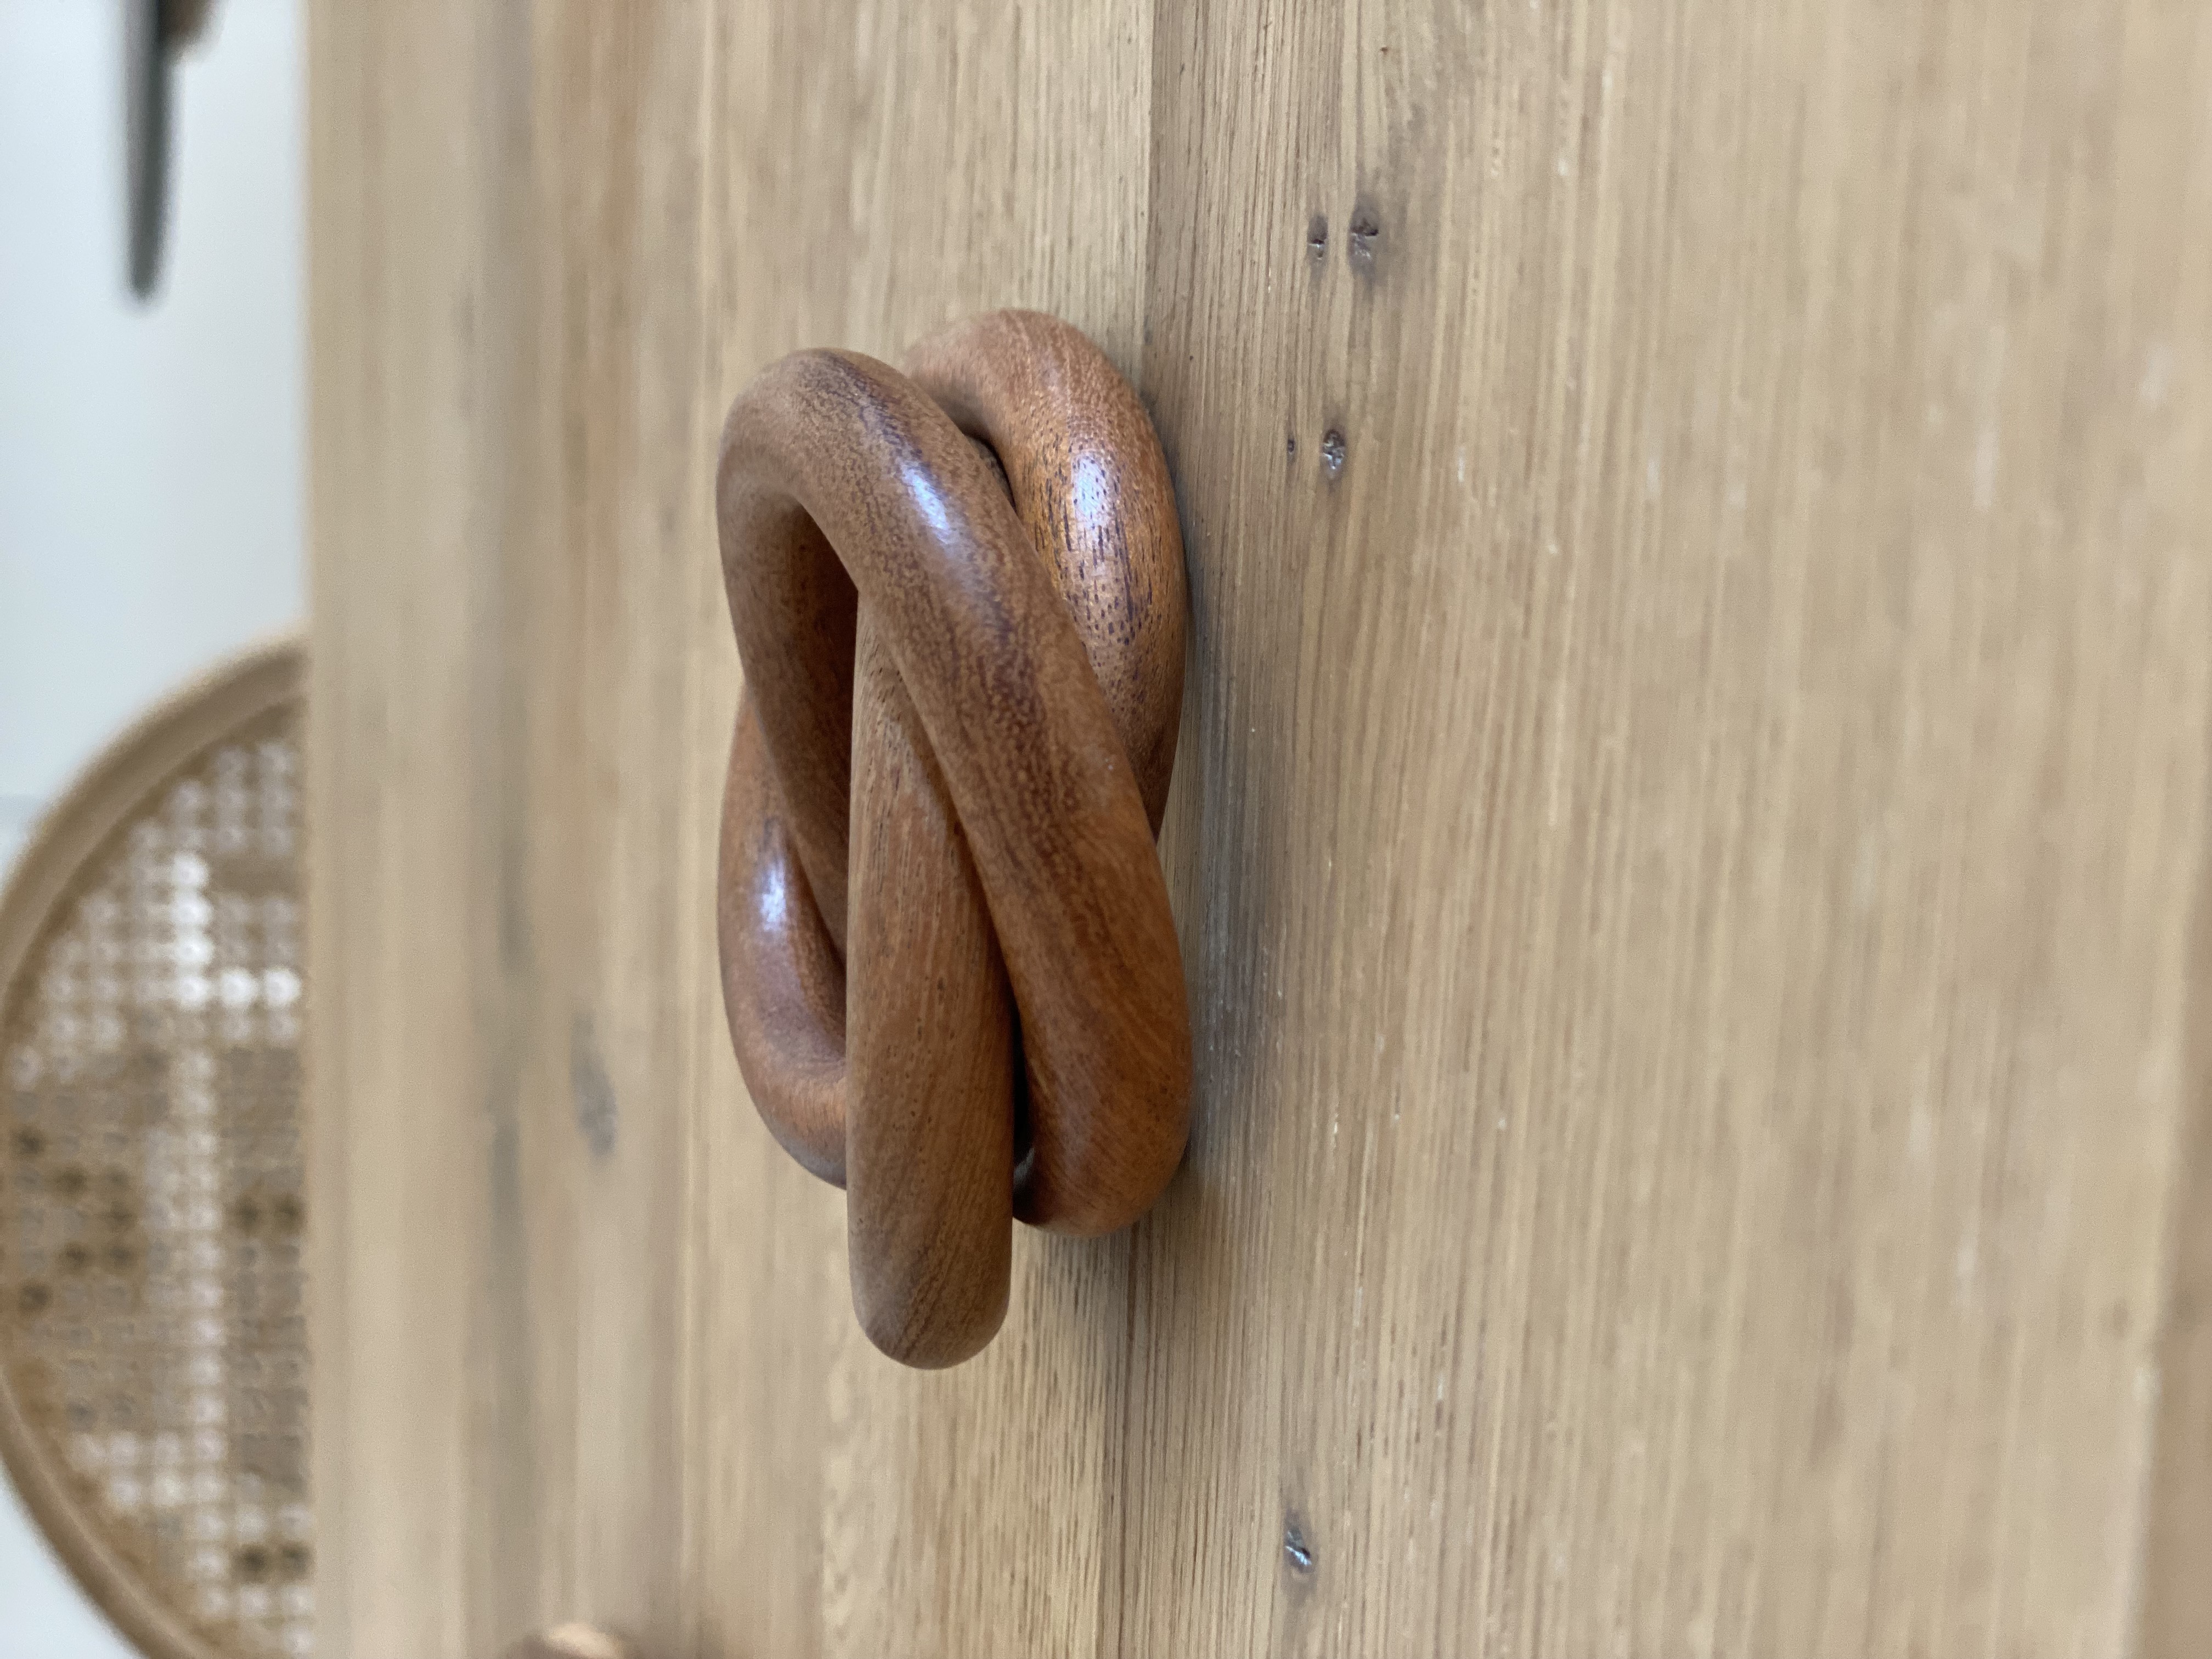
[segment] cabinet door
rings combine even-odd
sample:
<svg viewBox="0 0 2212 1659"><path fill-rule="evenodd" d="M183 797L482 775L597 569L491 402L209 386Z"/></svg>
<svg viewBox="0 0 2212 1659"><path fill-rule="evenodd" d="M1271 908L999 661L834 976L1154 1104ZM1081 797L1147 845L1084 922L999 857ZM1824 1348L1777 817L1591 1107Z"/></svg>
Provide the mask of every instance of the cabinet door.
<svg viewBox="0 0 2212 1659"><path fill-rule="evenodd" d="M476 1659L557 1618L625 1628L648 1655L2195 1653L2212 1644L2201 1559L2212 1544L2212 1187L2203 906L2212 767L2212 25L2165 0L1440 4L1398 0L1034 6L1011 0L318 2L313 23L314 1200L320 1621L332 1659ZM1152 410L1179 489L1193 608L1182 758L1162 847L1181 925L1199 1060L1191 1153L1155 1215L1115 1238L1018 1238L1012 1315L980 1359L923 1376L877 1357L848 1310L842 1204L769 1141L731 1061L714 964L713 852L738 672L713 547L712 460L729 398L783 351L837 343L891 359L938 323L1009 303L1055 311L1097 339Z"/></svg>

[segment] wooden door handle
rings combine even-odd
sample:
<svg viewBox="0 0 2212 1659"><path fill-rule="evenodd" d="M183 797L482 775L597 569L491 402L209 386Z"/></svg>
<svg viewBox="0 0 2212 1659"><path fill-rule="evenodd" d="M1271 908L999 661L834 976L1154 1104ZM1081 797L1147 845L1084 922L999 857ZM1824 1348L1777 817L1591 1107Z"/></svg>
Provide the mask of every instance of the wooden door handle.
<svg viewBox="0 0 2212 1659"><path fill-rule="evenodd" d="M1147 1209L1178 1164L1187 1137L1191 1050L1182 961L1153 841L1165 805L1181 706L1185 589L1179 528L1164 456L1134 392L1079 331L1039 313L1000 312L952 326L915 349L905 374L858 354L805 350L769 367L732 405L722 439L717 490L723 575L746 682L736 722L723 812L717 912L724 998L740 1071L770 1132L811 1172L847 1188L852 1291L861 1324L884 1353L915 1366L951 1365L981 1350L1005 1316L1013 1218L1077 1235L1118 1230Z"/></svg>

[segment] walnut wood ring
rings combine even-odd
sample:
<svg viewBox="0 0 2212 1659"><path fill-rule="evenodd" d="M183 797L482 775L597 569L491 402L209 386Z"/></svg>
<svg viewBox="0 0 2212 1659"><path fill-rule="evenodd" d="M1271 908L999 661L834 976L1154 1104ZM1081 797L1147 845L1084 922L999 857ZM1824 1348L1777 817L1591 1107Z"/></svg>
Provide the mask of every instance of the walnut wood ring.
<svg viewBox="0 0 2212 1659"><path fill-rule="evenodd" d="M1046 316L1008 311L958 324L916 349L905 375L855 353L802 351L768 368L732 404L723 434L717 498L725 582L744 676L725 799L717 910L725 1003L741 1072L770 1131L810 1171L847 1188L852 1286L860 1322L882 1351L909 1364L945 1366L978 1352L1001 1323L1008 1297L1012 1218L1076 1235L1118 1230L1148 1208L1179 1163L1187 1134L1191 1046L1181 959L1153 842L1165 800L1180 709L1185 597L1180 536L1164 457L1134 392L1082 334Z"/></svg>

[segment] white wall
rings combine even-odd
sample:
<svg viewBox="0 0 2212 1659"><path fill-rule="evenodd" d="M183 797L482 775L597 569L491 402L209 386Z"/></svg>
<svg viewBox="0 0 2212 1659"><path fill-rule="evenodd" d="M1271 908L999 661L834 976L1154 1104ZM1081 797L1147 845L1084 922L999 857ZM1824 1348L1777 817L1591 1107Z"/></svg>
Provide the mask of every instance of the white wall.
<svg viewBox="0 0 2212 1659"><path fill-rule="evenodd" d="M165 287L150 309L135 307L124 288L120 0L0 0L0 866L11 857L29 820L98 746L161 693L236 646L295 623L303 613L302 114L300 0L217 0L212 32L179 76L173 214ZM53 1564L4 1483L0 1481L0 1659L118 1659L129 1652Z"/></svg>

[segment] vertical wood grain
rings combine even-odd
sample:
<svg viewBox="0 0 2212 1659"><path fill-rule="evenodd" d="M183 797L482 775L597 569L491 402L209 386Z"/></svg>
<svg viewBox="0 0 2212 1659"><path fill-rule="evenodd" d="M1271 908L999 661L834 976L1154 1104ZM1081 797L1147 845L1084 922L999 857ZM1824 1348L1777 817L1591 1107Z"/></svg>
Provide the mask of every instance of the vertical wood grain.
<svg viewBox="0 0 2212 1659"><path fill-rule="evenodd" d="M872 1353L847 1312L840 1200L789 1167L752 1117L710 999L711 835L737 677L711 557L710 436L730 393L776 354L828 338L896 358L919 334L965 311L1026 302L1069 316L1134 368L1142 300L1150 38L1140 20L1034 18L1019 7L760 9L666 6L317 16L318 620L331 676L320 816L334 854L321 893L332 978L374 964L328 1040L322 1182L341 1204L325 1231L323 1397L343 1402L323 1444L329 1636L337 1652L492 1650L542 1621L584 1616L685 1650L878 1652L890 1646L1097 1645L1104 1467L1116 1447L1127 1322L1126 1243L1024 1242L1018 1319L989 1361L950 1377L915 1378ZM474 1013L428 1042L397 1042L439 979L471 988ZM429 1208L398 1237L365 1195L402 1189ZM364 810L404 826L409 863L365 831ZM431 191L392 179L392 163L455 168ZM418 610L465 592L475 602L418 634ZM450 489L426 495L414 471L431 457L455 470ZM386 791L393 765L428 765L401 797ZM356 1306L363 1285L393 1304L381 1322Z"/></svg>
<svg viewBox="0 0 2212 1659"><path fill-rule="evenodd" d="M1146 379L1182 487L1198 614L1176 848L1200 1040L1200 1124L1185 1178L1139 1236L1127 1651L2121 1652L2128 1644L2185 1042L2187 917L2204 849L2208 615L2203 24L2175 7L1794 5L1671 13L1607 3L1483 9L1351 0L1285 13L1203 3L1160 9Z"/></svg>
<svg viewBox="0 0 2212 1659"><path fill-rule="evenodd" d="M2203 903L2212 762L2212 24L2172 0L1463 7L1413 0L1060 9L972 0L341 6L313 9L314 1317L324 1651L460 1659L568 1618L622 1629L647 1653L2196 1653L2205 1633ZM1181 494L1194 613L1182 757L1166 836L1200 1047L1193 1154L1158 1215L1116 1241L1018 1239L1012 1315L978 1362L918 1376L876 1356L847 1307L842 1205L769 1141L730 1062L711 963L713 835L738 672L715 578L708 466L730 395L782 351L836 343L889 357L949 318L1007 303L1054 310L1097 338L1155 410Z"/></svg>
<svg viewBox="0 0 2212 1659"><path fill-rule="evenodd" d="M814 8L723 7L719 32L714 149L734 161L718 200L717 277L725 297L719 403L783 351L832 342L898 362L910 344L945 321L1003 305L1050 310L1084 329L1129 374L1138 367L1144 295L1152 40L1142 9L1029 7L1010 0L959 0L920 7L855 0ZM1018 1229L1007 1325L981 1357L949 1373L915 1374L887 1362L864 1338L849 1312L841 1212L830 1254L806 1287L830 1332L822 1577L823 1651L860 1659L886 1653L1085 1653L1101 1650L1101 1615L1119 1601L1107 1496L1117 1481L1127 1322L1127 1240L1062 1241ZM769 1430L735 1412L702 1417L696 1452L708 1467ZM738 1644L752 1589L745 1576L709 1574L715 1628ZM725 709L735 708L734 656L718 602L692 641L727 672ZM701 777L719 781L727 748L725 729L694 757ZM715 1351L742 1356L748 1333L734 1320L708 1329ZM733 1086L699 1107L752 1115ZM711 1525L702 1548L732 1559Z"/></svg>
<svg viewBox="0 0 2212 1659"><path fill-rule="evenodd" d="M2185 1659L2212 1650L2212 1581L2203 1565L2212 1555L2212 868L2199 874L2189 1006L2188 1060L2183 1077L2185 1117L2177 1150L2165 1305L2157 1363L2158 1398L2154 1449L2144 1513L2141 1613L2136 1652L2144 1659Z"/></svg>
<svg viewBox="0 0 2212 1659"><path fill-rule="evenodd" d="M485 945L474 916L465 710L454 689L469 679L472 611L483 602L471 534L481 500L502 491L488 424L471 418L487 401L480 365L458 331L484 285L483 240L441 228L477 226L496 187L467 82L477 19L455 9L399 15L325 6L310 18L313 592L317 616L310 647L310 974L332 1006L309 1030L311 1282L319 1645L332 1654L471 1652L472 1553L481 1536L471 1462L483 1423L461 1383L478 1300L489 1139L479 1117ZM435 1236L452 1272L395 1271L390 1251ZM408 209L441 234L394 238ZM397 558L412 580L384 581ZM400 641L419 672L392 662Z"/></svg>
<svg viewBox="0 0 2212 1659"><path fill-rule="evenodd" d="M672 2L641 8L319 8L314 15L317 799L319 972L348 988L318 1040L319 1380L325 1651L488 1654L556 1618L595 1617L662 1650L689 1633L690 1512L726 1486L775 1488L807 1433L820 1327L810 1303L774 1304L780 1197L820 1231L829 1206L749 1142L720 1165L753 1203L696 1194L695 1145L718 1133L689 1103L732 1076L711 989L711 921L695 902L712 866L711 799L685 793L690 756L706 732L707 659L677 642L714 596L704 499L718 411L707 406L715 311L705 285L707 11ZM784 1428L706 1473L686 1455L698 1305L750 1323L787 1364L750 1370L747 1394ZM729 1534L760 1569L754 1612L807 1651L819 1535L754 1506Z"/></svg>

